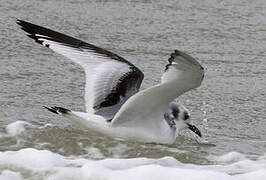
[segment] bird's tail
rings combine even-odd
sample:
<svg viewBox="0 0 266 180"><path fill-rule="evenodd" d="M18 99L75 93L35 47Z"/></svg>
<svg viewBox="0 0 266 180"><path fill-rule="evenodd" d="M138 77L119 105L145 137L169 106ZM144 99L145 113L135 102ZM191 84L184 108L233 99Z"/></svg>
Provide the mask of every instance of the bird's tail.
<svg viewBox="0 0 266 180"><path fill-rule="evenodd" d="M86 129L86 130L91 128L94 123L91 123L90 116L88 113L80 112L73 111L68 109L56 106L42 106L46 109L51 112L62 116L69 120L74 125L82 129Z"/></svg>
<svg viewBox="0 0 266 180"><path fill-rule="evenodd" d="M42 106L46 109L51 112L62 116L70 120L75 123L76 122L82 120L80 119L84 119L83 114L84 114L86 113L72 111L68 109L56 106Z"/></svg>
<svg viewBox="0 0 266 180"><path fill-rule="evenodd" d="M54 114L64 115L72 113L70 112L72 111L65 108L54 106L55 107L43 106L45 108L51 112L56 113Z"/></svg>

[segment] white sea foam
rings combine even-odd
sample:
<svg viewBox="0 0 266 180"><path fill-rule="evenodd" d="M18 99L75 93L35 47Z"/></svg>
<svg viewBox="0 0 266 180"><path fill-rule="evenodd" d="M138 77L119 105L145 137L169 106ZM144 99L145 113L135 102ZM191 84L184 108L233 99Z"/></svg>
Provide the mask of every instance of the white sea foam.
<svg viewBox="0 0 266 180"><path fill-rule="evenodd" d="M20 134L26 130L25 126L26 127L27 126L31 126L31 124L25 121L15 121L15 122L8 124L5 129L8 136L15 136Z"/></svg>
<svg viewBox="0 0 266 180"><path fill-rule="evenodd" d="M99 148L93 147L84 147L86 148L82 148L88 152L86 153L90 156L88 157L94 157L94 159L101 159L105 157L101 152Z"/></svg>
<svg viewBox="0 0 266 180"><path fill-rule="evenodd" d="M222 163L226 163L226 164L240 161L246 159L247 157L246 155L236 152L232 151L234 152L231 152L227 154L217 157L214 157L215 160Z"/></svg>
<svg viewBox="0 0 266 180"><path fill-rule="evenodd" d="M119 143L115 146L107 149L111 152L113 158L117 158L121 157L121 153L122 154L128 150L128 148L126 144Z"/></svg>
<svg viewBox="0 0 266 180"><path fill-rule="evenodd" d="M33 128L37 128L41 129L49 127L52 127L56 125L50 124L49 123L42 126L38 127L28 122L24 121L16 121L14 122L13 122L9 124L5 127L5 132L0 132L0 138L4 137L17 136L24 132L28 129Z"/></svg>
<svg viewBox="0 0 266 180"><path fill-rule="evenodd" d="M266 178L266 168L264 169L262 169L248 173L244 174L237 175L238 178L242 180L253 180L251 179L258 180L265 180Z"/></svg>
<svg viewBox="0 0 266 180"><path fill-rule="evenodd" d="M3 170L1 174L0 172L0 180L21 180L23 179L21 174L19 172L15 172L8 170Z"/></svg>
<svg viewBox="0 0 266 180"><path fill-rule="evenodd" d="M166 157L158 159L141 158L123 159L115 159L93 160L76 157L67 157L45 150L39 150L31 148L28 148L17 151L12 151L0 152L0 179L25 179L32 178L53 180L70 179L76 179L85 180L89 179L98 180L120 180L159 179L168 179L197 180L255 180L266 180L266 156L257 157L257 159L253 160L244 155L239 159L233 157L239 157L239 153L231 153L219 157L223 159L226 156L231 156L227 164L219 164L218 159L215 165L202 165L184 164L171 157ZM231 163L231 159L236 160Z"/></svg>

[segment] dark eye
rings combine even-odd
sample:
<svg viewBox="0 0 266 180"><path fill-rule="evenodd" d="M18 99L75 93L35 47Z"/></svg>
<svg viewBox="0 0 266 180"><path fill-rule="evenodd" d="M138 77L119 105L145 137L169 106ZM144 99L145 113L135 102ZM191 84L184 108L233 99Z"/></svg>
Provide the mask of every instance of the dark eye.
<svg viewBox="0 0 266 180"><path fill-rule="evenodd" d="M178 110L174 110L172 113L175 118L178 118L179 110L177 109Z"/></svg>
<svg viewBox="0 0 266 180"><path fill-rule="evenodd" d="M184 115L184 120L190 119L189 118L189 116L186 112Z"/></svg>

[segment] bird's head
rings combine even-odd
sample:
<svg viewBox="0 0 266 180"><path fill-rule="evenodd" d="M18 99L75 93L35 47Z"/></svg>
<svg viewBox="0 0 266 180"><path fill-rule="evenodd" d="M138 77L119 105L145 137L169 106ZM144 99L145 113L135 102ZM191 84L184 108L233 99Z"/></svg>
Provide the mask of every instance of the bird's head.
<svg viewBox="0 0 266 180"><path fill-rule="evenodd" d="M199 129L194 125L190 124L191 120L190 119L190 115L188 110L182 105L177 103L172 102L169 104L169 108L168 110L164 115L164 117L166 121L169 125L172 128L176 129L178 132L184 129L189 129L195 133L200 137L201 137L201 133Z"/></svg>

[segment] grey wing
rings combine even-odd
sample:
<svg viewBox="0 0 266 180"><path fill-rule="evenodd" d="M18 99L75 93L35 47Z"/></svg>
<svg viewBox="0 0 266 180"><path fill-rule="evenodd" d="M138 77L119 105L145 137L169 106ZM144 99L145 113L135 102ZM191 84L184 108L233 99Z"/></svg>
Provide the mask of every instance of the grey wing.
<svg viewBox="0 0 266 180"><path fill-rule="evenodd" d="M66 35L22 20L17 20L17 24L21 26L21 29L27 32L29 37L33 39L38 43L68 58L83 67L86 75L85 97L86 105L86 111L89 113L93 113L104 116L107 119L112 119L115 114L129 97L138 92L144 76L142 72L136 67L134 65L123 58L111 52Z"/></svg>
<svg viewBox="0 0 266 180"><path fill-rule="evenodd" d="M204 77L204 70L197 60L185 53L177 50L171 54L171 56L168 60L169 62L166 66L165 72L163 74L161 79L161 83L141 91L136 94L128 99L121 108L115 116L112 122L112 126L127 126L133 127L147 131L155 134L161 131L161 124L164 117L164 113L167 111L169 103L179 96L188 91L195 88L199 87Z"/></svg>

